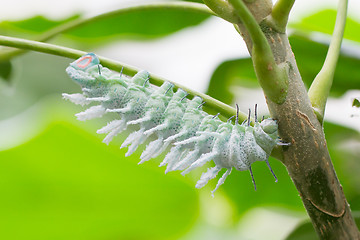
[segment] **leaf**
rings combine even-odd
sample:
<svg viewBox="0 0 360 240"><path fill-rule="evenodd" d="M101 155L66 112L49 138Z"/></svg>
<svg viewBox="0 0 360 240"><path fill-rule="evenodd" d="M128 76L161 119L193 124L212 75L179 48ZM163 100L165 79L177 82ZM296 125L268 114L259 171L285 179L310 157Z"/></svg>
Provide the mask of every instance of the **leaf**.
<svg viewBox="0 0 360 240"><path fill-rule="evenodd" d="M325 122L324 127L328 147L335 170L340 182L343 187L343 190L352 210L360 211L360 190L356 184L360 181L360 177L358 173L360 170L359 154L360 154L359 148L360 144L360 134L356 130L343 126L336 124Z"/></svg>
<svg viewBox="0 0 360 240"><path fill-rule="evenodd" d="M231 87L235 86L250 87L257 88L261 86L258 83L250 58L245 58L226 61L218 66L211 78L208 90L208 94L221 101L223 101L229 104L233 102L233 95L231 91ZM328 45L316 42L305 37L297 35L292 35L289 39L303 80L306 86L310 86L313 80L322 67L327 51ZM335 73L333 86L330 92L331 96L339 96L351 89L358 89L360 80L360 68L357 67L360 65L360 57L352 55L352 56L342 53L339 58L338 64Z"/></svg>
<svg viewBox="0 0 360 240"><path fill-rule="evenodd" d="M257 190L255 192L249 171L234 171L228 178L226 184L223 185L223 190L229 198L237 211L238 216L240 216L250 209L258 207L269 206L274 206L306 213L305 212L301 200L298 195L298 193L287 172L285 166L277 160L271 158L270 161L271 166L275 173L279 181L276 183L265 162L256 162L252 165L252 169L257 186Z"/></svg>
<svg viewBox="0 0 360 240"><path fill-rule="evenodd" d="M352 105L353 106L357 107L358 109L360 106L360 99L358 98L354 98Z"/></svg>
<svg viewBox="0 0 360 240"><path fill-rule="evenodd" d="M319 32L327 34L332 35L335 23L336 17L336 10L331 9L327 9L314 14L304 18L300 21L296 23L290 23L289 26L294 29L302 31L311 32ZM346 25L344 34L344 38L350 40L360 42L360 34L358 30L360 27L360 23L356 21L352 18L348 17L346 21Z"/></svg>
<svg viewBox="0 0 360 240"><path fill-rule="evenodd" d="M51 29L57 26L77 19L81 16L79 15L74 15L72 16L58 21L49 19L43 16L34 16L30 18L22 20L12 21L4 21L0 22L0 31L3 32L7 31L18 32L24 32L24 31L29 33L36 34L42 33Z"/></svg>
<svg viewBox="0 0 360 240"><path fill-rule="evenodd" d="M189 8L183 7L173 8L175 7L162 7L158 8L154 7L144 8L140 7L137 9L133 8L128 11L126 7L117 10L99 15L89 21L83 22L79 15L75 15L60 21L55 21L47 19L41 16L36 16L32 18L19 21L5 21L0 24L0 32L5 33L9 32L13 35L23 35L24 32L33 34L44 33L44 35L37 36L36 39L48 39L49 36L55 36L62 33L74 40L79 41L82 45L97 44L107 42L116 39L127 39L131 38L136 39L151 39L165 36L171 34L184 28L197 25L209 17L209 13L195 12ZM56 30L52 29L57 26L60 27Z"/></svg>
<svg viewBox="0 0 360 240"><path fill-rule="evenodd" d="M10 82L13 68L11 62L9 61L0 61L0 79L4 81L9 83Z"/></svg>
<svg viewBox="0 0 360 240"><path fill-rule="evenodd" d="M90 23L79 27L66 33L66 35L76 40L88 43L97 43L115 38L133 38L150 39L164 36L175 32L187 27L197 25L206 19L208 15L192 13L182 9L165 9L143 9L136 11L114 15Z"/></svg>
<svg viewBox="0 0 360 240"><path fill-rule="evenodd" d="M252 88L259 88L260 86L258 82L253 68L252 61L250 58L241 59L226 61L219 65L213 74L210 80L207 92L207 94L223 102L228 104L232 104L234 96L231 90L231 86L240 86Z"/></svg>
<svg viewBox="0 0 360 240"><path fill-rule="evenodd" d="M318 237L310 221L308 220L307 220L297 226L290 234L285 240L318 240Z"/></svg>
<svg viewBox="0 0 360 240"><path fill-rule="evenodd" d="M172 177L163 173L163 169L153 168L146 166L137 166L138 156L123 158L125 151L121 151L116 147L109 147L99 141L99 139L65 122L58 122L50 125L43 133L26 143L15 148L0 152L0 189L2 193L0 204L1 239L87 239L171 239L181 234L193 225L198 213L198 198L193 186L184 182L185 178Z"/></svg>
<svg viewBox="0 0 360 240"><path fill-rule="evenodd" d="M291 45L294 51L301 75L306 85L309 86L311 85L312 81L320 70L324 61L327 52L328 46L324 44L318 43L305 38L297 36L293 36L291 39ZM359 56L353 55L349 55L343 52L342 52L339 57L338 63L335 72L333 84L330 93L331 96L340 96L350 89L359 89L360 74L360 70L357 66L360 64L360 60Z"/></svg>

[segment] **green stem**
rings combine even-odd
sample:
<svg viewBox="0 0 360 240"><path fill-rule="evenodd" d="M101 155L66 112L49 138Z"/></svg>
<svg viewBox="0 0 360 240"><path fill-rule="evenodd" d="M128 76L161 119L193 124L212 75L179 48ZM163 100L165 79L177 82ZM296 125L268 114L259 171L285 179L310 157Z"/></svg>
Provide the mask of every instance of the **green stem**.
<svg viewBox="0 0 360 240"><path fill-rule="evenodd" d="M73 21L68 22L58 26L44 33L36 39L36 41L45 42L53 38L62 33L68 32L72 30L88 24L90 24L103 19L123 14L134 12L141 10L146 10L165 9L181 9L185 11L210 15L217 15L203 4L188 2L176 1L174 2L165 2L145 4L122 8L117 10L101 14L90 18L84 19L77 19ZM25 50L15 49L16 50L7 51L0 54L1 59L9 59L25 52Z"/></svg>
<svg viewBox="0 0 360 240"><path fill-rule="evenodd" d="M234 8L226 1L222 0L203 0L204 3L220 17L227 21L228 21L232 23L239 23L240 19L236 13Z"/></svg>
<svg viewBox="0 0 360 240"><path fill-rule="evenodd" d="M251 54L256 74L265 94L269 99L278 104L282 104L286 99L288 83L288 79L286 69L279 67L276 63L270 46L265 36L256 20L246 6L242 0L229 0L232 5L233 5L250 35L253 45Z"/></svg>
<svg viewBox="0 0 360 240"><path fill-rule="evenodd" d="M5 36L0 36L0 45L35 51L60 56L76 59L87 53L85 52L69 48L46 43ZM164 81L172 82L175 86L175 88L181 88L189 93L190 96L201 96L206 103L205 106L215 111L220 113L225 117L230 117L236 115L236 110L232 107L217 100L205 94L195 91L191 89L158 76L151 74L151 83L157 86L162 85ZM120 71L123 67L123 73L129 75L133 75L141 69L139 69L130 65L102 57L99 57L100 60L103 66L107 67L115 71ZM242 121L247 119L247 114L243 113L239 113L239 120Z"/></svg>
<svg viewBox="0 0 360 240"><path fill-rule="evenodd" d="M341 45L345 28L346 21L348 0L340 0L338 6L338 10L333 34L327 54L325 61L322 68L318 74L313 81L308 93L311 103L320 123L324 122L323 121L326 103L329 95L332 84L337 63L341 48Z"/></svg>
<svg viewBox="0 0 360 240"><path fill-rule="evenodd" d="M272 22L273 27L278 31L283 33L287 30L286 29L287 24L289 15L295 1L296 0L278 0L274 6L271 14L271 18L270 22Z"/></svg>

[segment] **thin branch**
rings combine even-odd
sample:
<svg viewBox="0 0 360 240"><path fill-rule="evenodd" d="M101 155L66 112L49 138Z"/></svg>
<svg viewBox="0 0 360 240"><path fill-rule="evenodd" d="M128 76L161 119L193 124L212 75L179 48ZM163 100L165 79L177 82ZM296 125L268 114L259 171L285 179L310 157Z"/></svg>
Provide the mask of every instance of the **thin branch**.
<svg viewBox="0 0 360 240"><path fill-rule="evenodd" d="M235 10L232 5L227 2L228 1L220 0L203 0L204 3L220 17L232 23L236 23L235 24L239 23L240 19L236 13Z"/></svg>
<svg viewBox="0 0 360 240"><path fill-rule="evenodd" d="M289 16L291 10L295 1L296 0L278 0L275 4L272 11L271 16L271 21L273 25L274 28L279 31L284 33L285 32Z"/></svg>
<svg viewBox="0 0 360 240"><path fill-rule="evenodd" d="M256 20L252 14L248 9L242 0L229 0L229 1L237 11L238 14L246 28L250 36L253 43L252 54L252 58L256 74L266 96L274 102L280 104L284 102L286 98L287 93L288 81L287 73L285 69L278 66L275 61L271 48L265 36Z"/></svg>
<svg viewBox="0 0 360 240"><path fill-rule="evenodd" d="M338 10L333 34L327 54L325 61L322 68L318 74L315 78L308 92L309 97L312 105L320 123L324 122L323 121L326 103L329 95L332 84L337 63L341 48L341 45L345 28L346 21L348 0L340 0L338 6Z"/></svg>
<svg viewBox="0 0 360 240"><path fill-rule="evenodd" d="M0 45L35 51L44 53L76 59L86 54L86 52L69 48L46 43L5 36L0 36ZM174 82L168 80L150 73L151 79L151 83L157 86L162 85L164 81L172 82L175 86L175 88L181 88L189 93L190 96L200 96L206 103L206 107L220 113L225 117L230 117L236 115L236 110L232 107L217 100L203 93L198 92ZM141 69L139 69L130 65L102 57L99 57L100 60L103 66L107 67L115 71L120 71L123 67L123 74L133 75ZM239 118L241 122L247 118L247 113L239 113Z"/></svg>
<svg viewBox="0 0 360 240"><path fill-rule="evenodd" d="M144 10L169 9L179 9L190 12L199 13L210 15L217 15L209 9L206 5L199 3L186 2L178 1L173 2L168 2L150 3L127 7L108 12L92 17L85 19L77 19L73 21L68 22L53 28L39 36L34 41L45 42L55 37L60 34L68 32L72 30L83 26L89 24L111 17L128 13L135 12L140 10ZM1 59L9 59L25 52L25 50L16 49L11 51L7 51L0 54Z"/></svg>

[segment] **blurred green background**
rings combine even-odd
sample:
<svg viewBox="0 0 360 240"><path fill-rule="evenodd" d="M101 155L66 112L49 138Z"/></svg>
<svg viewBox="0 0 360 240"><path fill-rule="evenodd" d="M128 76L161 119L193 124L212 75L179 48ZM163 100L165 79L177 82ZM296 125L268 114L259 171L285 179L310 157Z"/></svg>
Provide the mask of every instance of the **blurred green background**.
<svg viewBox="0 0 360 240"><path fill-rule="evenodd" d="M254 191L249 173L234 171L212 199L210 192L215 186L216 180L199 190L193 186L206 167L184 177L177 172L164 174L165 169L157 167L162 157L137 166L142 148L130 157L124 158L126 149L118 149L129 132L118 137L108 147L100 141L104 138L94 132L116 116L109 114L103 118L85 122L76 122L74 114L84 109L61 99L61 93L75 93L80 91L79 87L69 79L64 70L72 60L43 54L30 52L0 64L0 239L92 239L96 240L125 239L178 239L182 240L203 239L316 239L297 192L284 167L278 160L270 159L271 164L280 182L275 183L265 164L257 162L252 166L259 190ZM145 10L114 16L78 28L60 35L50 42L96 53L126 41L149 43L171 38L188 29L195 31L214 19L204 15L197 15L181 10ZM355 216L360 212L360 180L359 173L360 119L358 115L351 119L349 114L341 117L336 123L327 121L324 126L328 145L339 179ZM291 22L289 30L290 39L304 82L308 87L319 70L325 57L336 14L335 10L322 10ZM229 104L239 101L241 93L256 91L260 93L250 59L244 56L235 58L229 57L214 69L209 69L210 80L205 83L208 94ZM360 49L359 20L349 19L345 35L346 39L336 72L329 109L338 104L344 109L351 109L350 93L357 95L360 84ZM34 16L16 20L3 20L0 24L0 34L35 39L53 27L83 17L83 13L56 20L43 16ZM181 38L177 44L191 44L191 38L186 42ZM358 129L351 128L353 121ZM0 48L0 55L6 50Z"/></svg>

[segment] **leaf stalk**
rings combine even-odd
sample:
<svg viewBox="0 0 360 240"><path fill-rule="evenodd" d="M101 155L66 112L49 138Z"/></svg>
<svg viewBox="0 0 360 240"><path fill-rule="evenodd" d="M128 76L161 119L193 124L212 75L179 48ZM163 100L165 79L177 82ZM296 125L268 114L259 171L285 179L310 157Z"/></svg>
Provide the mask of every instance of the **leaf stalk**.
<svg viewBox="0 0 360 240"><path fill-rule="evenodd" d="M282 104L286 99L288 84L288 78L286 69L276 64L272 51L267 39L260 26L252 14L248 9L245 4L242 0L228 0L233 5L246 28L251 38L253 44L251 53L252 55L252 59L256 74L262 88L266 96L272 101L278 104Z"/></svg>
<svg viewBox="0 0 360 240"><path fill-rule="evenodd" d="M338 6L338 10L334 29L333 34L327 54L327 55L321 70L320 71L313 81L308 92L309 97L315 113L318 119L321 124L323 123L324 115L326 104L330 91L333 81L335 71L341 48L341 45L345 28L347 12L348 0L339 0Z"/></svg>

